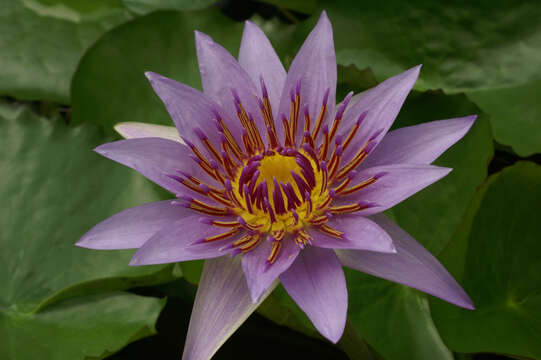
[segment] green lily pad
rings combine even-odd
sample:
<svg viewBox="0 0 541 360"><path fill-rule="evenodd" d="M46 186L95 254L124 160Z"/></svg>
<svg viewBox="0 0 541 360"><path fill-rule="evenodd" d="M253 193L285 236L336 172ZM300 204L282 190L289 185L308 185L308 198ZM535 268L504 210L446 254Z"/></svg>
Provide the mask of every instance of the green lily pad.
<svg viewBox="0 0 541 360"><path fill-rule="evenodd" d="M385 358L391 360L430 359L452 360L453 356L440 337L431 316L427 297L419 291L397 284L370 276L347 268L346 272L349 295L349 302L348 317L360 336Z"/></svg>
<svg viewBox="0 0 541 360"><path fill-rule="evenodd" d="M465 311L434 299L431 302L434 320L446 344L456 352L494 352L534 358L541 358L541 345L539 338L541 331L541 322L538 315L541 311L541 281L539 277L541 266L538 257L540 249L539 236L540 230L539 215L541 200L541 166L527 162L520 162L490 177L473 203L473 209L465 219L464 232L459 234L441 256L444 263L462 283L476 305L476 311Z"/></svg>
<svg viewBox="0 0 541 360"><path fill-rule="evenodd" d="M172 278L170 266L129 267L128 263L133 251L96 251L75 247L75 242L95 224L113 214L131 206L159 199L153 185L141 176L92 152L93 147L108 140L95 126L81 126L69 129L60 119L49 119L39 118L27 108L0 103L0 130L2 134L0 162L4 177L0 187L0 196L3 200L2 215L0 219L0 278L4 279L0 285L0 307L16 306L25 311L33 311L55 300L84 293L115 289L124 289L132 286L166 281Z"/></svg>
<svg viewBox="0 0 541 360"><path fill-rule="evenodd" d="M73 298L56 304L40 312L32 314L20 313L16 307L5 309L0 307L0 357L7 360L30 360L39 359L50 360L101 359L108 355L117 351L130 342L155 333L154 322L166 301L154 298L147 298L126 293L110 293Z"/></svg>
<svg viewBox="0 0 541 360"><path fill-rule="evenodd" d="M193 10L197 10L206 8L217 2L217 0L121 0L126 8L139 15L143 15L158 10L180 10L184 11Z"/></svg>
<svg viewBox="0 0 541 360"><path fill-rule="evenodd" d="M467 92L467 96L479 106L482 110L491 114L491 122L494 132L494 137L499 143L512 146L513 150L521 156L527 156L537 153L541 153L541 100L541 80L537 80L520 85L502 88L473 91Z"/></svg>
<svg viewBox="0 0 541 360"><path fill-rule="evenodd" d="M69 104L69 90L72 76L83 53L92 44L105 32L133 17L126 9L113 1L101 2L81 8L82 2L77 2L78 6L70 7L71 2L48 0L22 0L18 1L6 1L0 8L0 59L0 94L5 94L19 99L32 100L49 100Z"/></svg>
<svg viewBox="0 0 541 360"><path fill-rule="evenodd" d="M28 107L12 104L0 103L0 131L3 135L1 140L0 167L4 176L0 186L0 196L3 200L0 219L0 331L4 335L0 341L0 358L13 359L73 359L118 350L136 335L148 335L162 305L158 299L147 299L128 294L116 294L98 295L109 291L165 282L173 279L172 266L129 267L128 263L133 251L95 251L75 246L75 242L96 223L125 208L146 202L160 200L154 185L136 173L99 156L91 151L96 145L109 140L96 126L87 125L70 128L58 117L51 119L37 117Z"/></svg>
<svg viewBox="0 0 541 360"><path fill-rule="evenodd" d="M493 147L491 129L486 115L481 111L463 95L446 95L439 91L434 92L430 91L424 93L414 92L409 96L395 122L393 128L413 125L428 121L478 114L478 118L466 136L444 153L434 164L441 166L453 168L452 172L444 178L394 207L389 212L397 223L433 253L437 254L447 245L459 225L468 206L477 189L487 176L487 167L493 155Z"/></svg>
<svg viewBox="0 0 541 360"><path fill-rule="evenodd" d="M95 122L101 124L107 132L112 132L114 124L124 121L136 121L171 125L172 122L163 105L155 94L144 75L144 71L153 71L200 89L200 77L196 57L194 39L194 30L198 29L212 36L221 44L236 54L240 42L241 24L233 22L215 10L195 12L159 12L144 16L121 26L106 34L84 56L74 77L72 86L73 122Z"/></svg>
<svg viewBox="0 0 541 360"><path fill-rule="evenodd" d="M419 0L401 1L360 2L345 0L319 0L317 9L308 12L314 16L299 26L296 36L306 35L314 24L321 10L325 9L332 21L338 62L342 65L354 64L359 68L371 67L379 81L419 64L424 64L416 89L442 89L449 93L465 92L490 116L495 129L495 137L498 142L511 146L518 154L525 156L541 152L540 124L541 112L538 99L541 95L541 21L541 8L536 0L524 1L519 3L506 1L446 3Z"/></svg>

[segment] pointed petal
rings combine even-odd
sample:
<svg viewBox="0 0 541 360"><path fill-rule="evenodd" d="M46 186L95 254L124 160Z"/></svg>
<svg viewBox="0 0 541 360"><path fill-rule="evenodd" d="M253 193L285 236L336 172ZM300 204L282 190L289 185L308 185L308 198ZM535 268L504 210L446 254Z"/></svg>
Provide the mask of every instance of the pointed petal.
<svg viewBox="0 0 541 360"><path fill-rule="evenodd" d="M414 84L418 78L421 66L419 65L400 74L386 80L377 86L361 93L354 97L351 101L352 104L345 113L343 118L340 132L345 136L357 121L359 117L363 112L367 111L367 115L362 121L361 125L352 143L343 155L343 161L348 161L353 157L361 146L373 136L378 135L372 140L375 144L379 143L393 123L401 108L403 103Z"/></svg>
<svg viewBox="0 0 541 360"><path fill-rule="evenodd" d="M174 123L180 135L185 139L195 144L200 144L200 139L194 131L195 128L200 128L213 144L219 144L219 134L215 123L216 119L215 111L224 119L226 115L220 106L203 93L191 87L153 72L146 72L145 74L154 90L164 104ZM206 153L205 146L199 147ZM236 127L230 130L238 130Z"/></svg>
<svg viewBox="0 0 541 360"><path fill-rule="evenodd" d="M368 218L355 214L350 215L340 215L331 218L327 224L333 228L344 233L341 240L330 236L314 228L310 228L309 232L313 239L312 244L317 247L343 249L352 249L391 253L396 252L390 236L377 224Z"/></svg>
<svg viewBox="0 0 541 360"><path fill-rule="evenodd" d="M363 181L372 177L378 178L375 182L360 190L354 193L338 199L332 204L350 204L358 202L370 203L369 207L356 213L365 216L381 212L388 209L404 200L447 175L453 169L428 165L419 165L401 164L399 165L383 165L360 170L351 184L352 187Z"/></svg>
<svg viewBox="0 0 541 360"><path fill-rule="evenodd" d="M75 245L92 249L127 249L138 248L153 235L177 220L193 212L185 208L177 206L171 204L171 200L167 200L145 204L130 208L112 216L96 225L83 236Z"/></svg>
<svg viewBox="0 0 541 360"><path fill-rule="evenodd" d="M254 23L246 20L239 53L239 63L250 76L254 84L260 84L260 76L264 79L265 85L268 91L270 101L273 108L274 119L278 119L278 110L280 98L286 77L286 72L280 60L267 37L259 27ZM261 88L258 86L259 91L258 95L261 95Z"/></svg>
<svg viewBox="0 0 541 360"><path fill-rule="evenodd" d="M134 266L154 264L159 264L184 261L207 258L219 257L229 253L228 245L237 239L241 234L236 235L225 239L212 241L207 243L202 243L202 239L224 233L229 229L220 228L198 222L202 218L197 215L189 215L163 228L142 245L134 255L131 260L130 265Z"/></svg>
<svg viewBox="0 0 541 360"><path fill-rule="evenodd" d="M177 181L167 176L172 174L177 175L179 170L186 172L210 184L215 184L215 180L211 179L188 155L192 151L183 144L174 141L158 138L139 138L118 141L101 145L94 149L96 152L108 158L131 168L135 170L164 188L176 194L181 194L187 192L186 187L182 185Z"/></svg>
<svg viewBox="0 0 541 360"><path fill-rule="evenodd" d="M276 261L271 265L267 265L267 259L271 253L272 246L271 242L264 240L253 250L242 255L242 267L244 271L253 302L257 302L262 295L277 278L284 271L291 265L299 253L300 249L290 237L285 237L282 241L282 247Z"/></svg>
<svg viewBox="0 0 541 360"><path fill-rule="evenodd" d="M330 115L334 114L334 109L336 94L337 72L337 67L334 47L332 26L325 11L323 11L316 26L309 35L294 59L289 69L283 91L281 97L279 113L289 116L290 110L290 92L295 90L299 79L301 83L300 93L301 99L301 110L306 103L313 123L319 114L324 96L326 91L329 90L327 112L326 118L330 120ZM283 127L277 126L280 139L283 139ZM302 133L303 126L301 121L301 126L298 127L297 140Z"/></svg>
<svg viewBox="0 0 541 360"><path fill-rule="evenodd" d="M386 135L378 146L362 164L361 167L365 168L380 165L406 163L411 164L429 164L438 158L441 154L458 141L468 132L478 115L465 116L467 117L444 120L434 121L413 126L406 127L395 130Z"/></svg>
<svg viewBox="0 0 541 360"><path fill-rule="evenodd" d="M240 257L231 258L226 256L205 261L204 267L191 316L182 360L209 360L223 344L260 304L276 286L276 281L258 303L252 303L240 264Z"/></svg>
<svg viewBox="0 0 541 360"><path fill-rule="evenodd" d="M114 128L120 135L126 139L136 138L140 138L155 137L162 138L183 143L180 137L176 128L171 126L159 125L137 122L122 122L115 125Z"/></svg>
<svg viewBox="0 0 541 360"><path fill-rule="evenodd" d="M253 82L248 74L228 51L218 44L213 41L209 36L200 32L195 31L196 48L203 89L205 94L221 105L224 110L233 119L233 123L238 122L236 109L232 89L234 89L240 99L245 110L253 116L260 133L264 134L265 128L259 106L255 97L259 95ZM227 123L232 126L236 124Z"/></svg>
<svg viewBox="0 0 541 360"><path fill-rule="evenodd" d="M335 344L342 335L345 326L347 311L348 297L345 278L342 267L335 253L331 250L308 246L299 256L289 269L279 276L283 286L292 298L307 315L320 333Z"/></svg>
<svg viewBox="0 0 541 360"><path fill-rule="evenodd" d="M454 304L467 309L474 309L474 305L462 288L436 259L414 239L397 225L382 214L371 217L389 233L397 250L396 254L386 254L367 251L351 250L336 250L343 265L366 273L415 288Z"/></svg>

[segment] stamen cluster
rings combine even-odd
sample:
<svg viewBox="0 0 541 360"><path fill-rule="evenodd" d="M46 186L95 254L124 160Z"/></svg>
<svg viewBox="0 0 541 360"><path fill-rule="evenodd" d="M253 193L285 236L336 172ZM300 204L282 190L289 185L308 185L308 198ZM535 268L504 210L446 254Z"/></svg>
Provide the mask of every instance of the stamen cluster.
<svg viewBox="0 0 541 360"><path fill-rule="evenodd" d="M246 111L235 89L231 91L237 117L242 127L242 132L239 142L217 111L213 111L216 127L220 135L220 144L213 144L201 129L195 128L195 133L210 156L206 156L195 144L183 139L193 153L192 158L218 185L211 185L189 174L183 173L167 175L202 196L194 197L181 196L177 203L211 217L202 219L204 223L224 228L224 233L198 240L203 243L231 238L246 229L246 235L230 243L235 253L245 253L255 248L265 237L272 242L272 249L267 259L267 265L274 263L288 234L301 249L313 241L307 229L313 228L333 237L341 238L344 233L326 224L330 217L359 211L376 205L368 202L347 203L344 198L376 182L383 174L378 174L366 179L357 179L356 169L370 152L380 131L375 132L347 162L342 159L344 153L351 145L367 112L362 113L349 131L339 135L338 131L345 111L352 97L350 92L337 109L331 128L325 123L330 116L327 109L329 89L324 94L318 115L312 129L312 120L305 102L301 109L301 80L290 92L290 115L280 114L280 125L283 131L283 144L278 133L264 80L260 77L261 95L257 100L266 129L266 135L261 134L252 115ZM219 220L219 217L232 217L236 220ZM302 126L302 137L298 132Z"/></svg>

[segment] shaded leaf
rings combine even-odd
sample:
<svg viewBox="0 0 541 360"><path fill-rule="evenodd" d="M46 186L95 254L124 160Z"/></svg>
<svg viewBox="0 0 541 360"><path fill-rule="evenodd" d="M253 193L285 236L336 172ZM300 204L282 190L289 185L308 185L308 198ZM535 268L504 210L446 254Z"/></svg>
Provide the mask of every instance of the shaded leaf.
<svg viewBox="0 0 541 360"><path fill-rule="evenodd" d="M463 229L441 256L444 263L462 283L476 305L476 311L465 311L434 299L431 303L435 322L448 346L457 352L496 352L536 358L541 357L541 322L538 315L541 311L541 282L539 276L541 264L538 260L540 224L538 217L541 201L541 167L532 163L520 162L490 177L473 202L472 207L464 221Z"/></svg>
<svg viewBox="0 0 541 360"><path fill-rule="evenodd" d="M40 119L25 107L0 104L0 131L3 135L1 141L0 167L5 175L0 185L0 196L3 200L2 215L0 219L0 278L4 279L0 286L0 307L16 306L22 311L28 312L53 301L77 294L127 288L133 286L165 281L172 278L170 266L129 267L128 263L133 251L96 251L75 247L75 242L91 227L108 216L130 206L159 199L153 185L136 173L107 160L92 152L91 148L107 140L94 126L82 126L70 129L58 119Z"/></svg>
<svg viewBox="0 0 541 360"><path fill-rule="evenodd" d="M196 12L158 12L137 19L115 29L107 34L84 56L74 77L72 89L73 111L73 121L78 122L93 122L101 124L107 132L112 132L116 122L133 121L171 125L172 122L163 105L153 91L143 73L150 70L200 89L200 77L196 59L193 30L197 29L207 33L230 50L237 49L240 41L241 24L234 23L216 10Z"/></svg>
<svg viewBox="0 0 541 360"><path fill-rule="evenodd" d="M164 304L163 300L138 296L131 294L118 292L114 293L85 296L63 301L35 314L20 313L16 308L0 309L0 345L0 356L6 360L44 359L51 360L100 359L119 350L130 342L154 333L154 323Z"/></svg>
<svg viewBox="0 0 541 360"><path fill-rule="evenodd" d="M69 7L74 1L48 0L5 1L0 8L0 68L0 94L5 94L21 99L30 100L45 99L69 104L69 89L72 76L84 51L105 32L115 26L128 20L131 16L117 1L95 2L76 2L77 6Z"/></svg>

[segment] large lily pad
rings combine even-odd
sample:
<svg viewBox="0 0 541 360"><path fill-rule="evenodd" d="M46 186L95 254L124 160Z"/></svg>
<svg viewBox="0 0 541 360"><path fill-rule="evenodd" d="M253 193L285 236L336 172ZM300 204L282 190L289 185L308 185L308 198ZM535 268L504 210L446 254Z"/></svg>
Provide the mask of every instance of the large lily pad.
<svg viewBox="0 0 541 360"><path fill-rule="evenodd" d="M85 2L87 3L70 1L20 0L16 1L5 1L0 8L0 66L0 94L6 94L20 99L37 100L50 100L62 103L69 103L69 89L72 76L84 51L105 32L117 25L130 19L132 15L116 1Z"/></svg>
<svg viewBox="0 0 541 360"><path fill-rule="evenodd" d="M322 9L326 9L333 24L338 63L345 65L354 64L362 69L370 65L379 81L419 64L424 64L420 80L415 87L420 90L442 89L449 93L464 92L478 103L482 110L489 114L494 125L496 141L513 147L518 154L525 156L541 151L540 123L541 115L537 99L541 96L541 76L539 70L541 63L541 8L536 0L512 2L502 0L452 3L428 2L424 0L364 2L345 0L319 0L316 9L304 9L314 17L298 27L298 33L304 35L308 33Z"/></svg>
<svg viewBox="0 0 541 360"><path fill-rule="evenodd" d="M455 276L460 279L476 306L476 311L464 311L434 299L432 303L434 320L448 346L457 352L495 352L535 358L541 358L541 322L538 315L541 311L541 281L539 277L541 266L538 256L540 250L539 235L541 230L538 215L541 209L541 166L526 162L520 162L492 176L482 189L474 202L463 227L466 231L459 234L442 254L442 259Z"/></svg>
<svg viewBox="0 0 541 360"><path fill-rule="evenodd" d="M96 122L104 126L107 131L112 132L114 124L123 121L136 121L172 125L171 119L145 77L144 72L150 70L200 89L200 77L196 57L194 41L194 30L197 29L209 34L235 54L240 42L241 24L233 22L215 10L197 12L159 12L144 16L117 28L104 36L83 58L73 81L72 91L73 109L73 121L78 122Z"/></svg>
<svg viewBox="0 0 541 360"><path fill-rule="evenodd" d="M93 147L107 140L94 126L82 126L70 129L58 119L50 120L36 117L28 108L0 103L0 128L2 133L0 163L5 175L0 186L0 194L4 204L0 218L1 233L0 240L0 278L4 279L0 293L1 303L6 305L17 304L30 310L50 301L66 290L71 295L89 290L98 291L101 285L108 289L129 287L142 282L154 282L153 275L160 274L165 280L171 277L171 267L158 266L142 267L131 267L127 265L133 251L94 251L74 246L75 242L96 223L121 210L134 205L159 199L153 185L137 173L109 161L92 152Z"/></svg>
<svg viewBox="0 0 541 360"><path fill-rule="evenodd" d="M40 312L32 314L19 313L16 307L0 310L0 358L8 360L31 360L38 359L51 360L100 359L119 350L128 343L155 332L154 324L159 313L164 304L163 300L138 296L126 293L109 293L74 298L55 304Z"/></svg>
<svg viewBox="0 0 541 360"><path fill-rule="evenodd" d="M411 234L428 249L437 255L450 240L461 220L477 188L486 178L488 164L493 155L493 148L491 131L487 116L481 111L463 95L446 95L441 92L429 92L424 93L414 92L409 96L393 127L400 127L413 125L428 121L478 114L478 118L466 136L436 160L435 165L453 168L452 172L441 180L394 207L390 211L399 225Z"/></svg>

